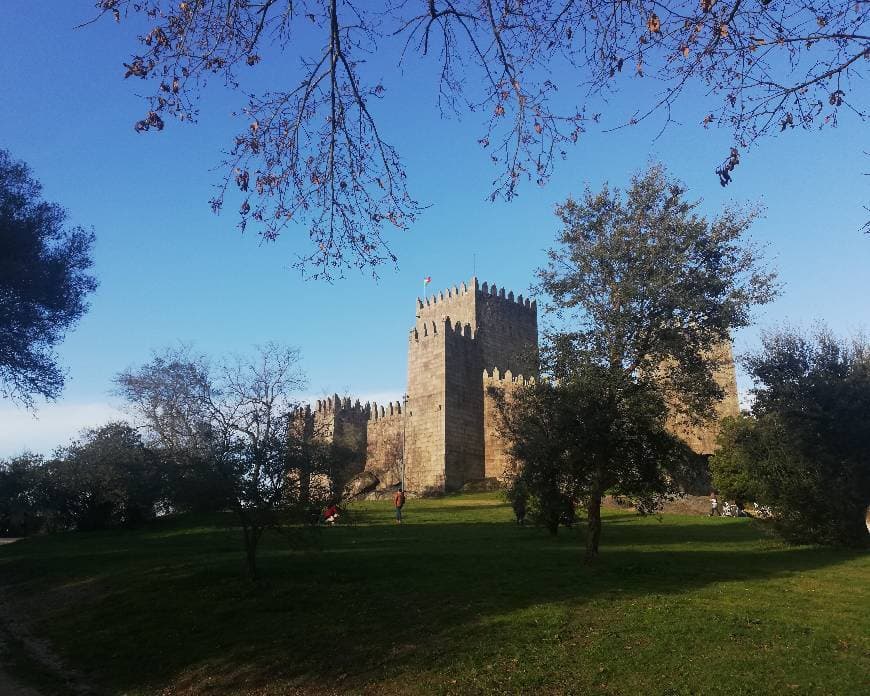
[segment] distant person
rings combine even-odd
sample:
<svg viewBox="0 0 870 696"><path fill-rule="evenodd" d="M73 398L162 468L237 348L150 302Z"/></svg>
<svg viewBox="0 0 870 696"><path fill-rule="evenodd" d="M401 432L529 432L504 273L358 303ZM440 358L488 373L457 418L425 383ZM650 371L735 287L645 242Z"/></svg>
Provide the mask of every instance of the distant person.
<svg viewBox="0 0 870 696"><path fill-rule="evenodd" d="M398 489L394 497L394 502L396 513L396 519L397 523L402 524L402 509L405 503L406 498L403 489Z"/></svg>
<svg viewBox="0 0 870 696"><path fill-rule="evenodd" d="M718 504L718 499L714 490L710 495L710 499L711 509L710 516L720 516Z"/></svg>
<svg viewBox="0 0 870 696"><path fill-rule="evenodd" d="M325 510L324 515L324 521L329 524L334 525L340 515L337 505L333 503Z"/></svg>
<svg viewBox="0 0 870 696"><path fill-rule="evenodd" d="M516 518L516 523L520 525L524 525L526 513L526 498L525 494L518 494L513 501L513 508Z"/></svg>

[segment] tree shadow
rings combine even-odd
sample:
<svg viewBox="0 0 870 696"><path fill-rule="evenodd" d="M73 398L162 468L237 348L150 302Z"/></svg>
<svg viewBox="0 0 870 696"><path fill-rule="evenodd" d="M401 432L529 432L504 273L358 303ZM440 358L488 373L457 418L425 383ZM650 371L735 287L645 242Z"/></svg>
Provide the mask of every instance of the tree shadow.
<svg viewBox="0 0 870 696"><path fill-rule="evenodd" d="M234 535L219 531L188 536L123 535L77 540L77 553L69 546L53 570L48 559L36 572L50 571L44 590L62 595L62 587L51 582L70 575L100 572L102 593L92 593L76 607L57 605L39 624L78 667L89 668L112 692L176 686L180 691L212 678L222 691L251 691L275 680L302 688L338 683L351 690L391 671L419 669L459 657L465 643L452 640L458 634L498 642L511 627L499 627L499 619L542 604L565 603L579 606L601 600L684 593L728 580L766 579L789 576L847 561L858 554L840 550L761 543L757 526L748 520L658 521L614 513L606 518L601 557L592 565L582 564L583 530L575 527L552 539L541 529L519 527L509 522L336 527L323 534L318 554L288 548L278 537L267 540L261 559L264 581L254 587L240 576L242 561ZM97 547L114 544L118 553L96 556ZM20 563L41 555L20 546Z"/></svg>

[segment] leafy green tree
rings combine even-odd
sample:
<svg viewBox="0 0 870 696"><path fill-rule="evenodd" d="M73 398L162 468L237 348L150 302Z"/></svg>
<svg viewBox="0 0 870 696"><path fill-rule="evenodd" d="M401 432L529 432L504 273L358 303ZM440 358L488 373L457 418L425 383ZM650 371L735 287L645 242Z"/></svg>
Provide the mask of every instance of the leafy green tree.
<svg viewBox="0 0 870 696"><path fill-rule="evenodd" d="M519 498L525 499L528 515L531 520L546 527L551 534L556 535L566 504L572 504L579 491L567 461L570 456L564 433L566 411L574 406L563 391L546 382L527 385L509 394L499 388L490 388L489 393L495 400L499 416L498 427L501 435L508 444L508 453L512 461L520 464L507 475L507 497L513 503Z"/></svg>
<svg viewBox="0 0 870 696"><path fill-rule="evenodd" d="M511 458L519 464L510 478L509 495L526 491L530 498L530 510L554 535L559 524L572 515L576 502L585 501L587 514L587 559L597 555L601 531L600 500L605 492L632 499L642 512L652 511L664 499L677 493L679 483L701 460L666 429L667 406L659 391L649 383L611 384L612 374L605 368L587 363L577 366L571 375L520 387L509 396L493 389L500 417L500 432L507 442Z"/></svg>
<svg viewBox="0 0 870 696"><path fill-rule="evenodd" d="M87 310L86 297L98 287L95 278L89 274L94 234L79 227L65 228L67 213L61 206L41 200L41 186L32 176L26 164L14 160L6 150L0 150L0 285L0 395L32 407L35 395L54 400L60 393L64 384L64 375L52 350Z"/></svg>
<svg viewBox="0 0 870 696"><path fill-rule="evenodd" d="M723 420L717 440L717 451L710 459L709 463L713 486L720 495L735 500L742 509L747 501L762 501L765 497L762 486L754 469L755 463L761 459L762 455L758 449L759 434L756 430L758 420L747 414L742 414L735 418L727 418Z"/></svg>
<svg viewBox="0 0 870 696"><path fill-rule="evenodd" d="M127 423L115 422L85 432L81 439L58 451L55 458L46 463L40 483L40 505L51 519L52 527L73 528L83 531L125 526L132 527L154 518L165 492L165 473L160 459L156 453L145 447L137 430Z"/></svg>
<svg viewBox="0 0 870 696"><path fill-rule="evenodd" d="M25 453L18 456L0 462L0 536L23 536L40 530L44 525L45 520L38 503L37 492L45 461L40 455Z"/></svg>
<svg viewBox="0 0 870 696"><path fill-rule="evenodd" d="M761 267L759 251L745 237L757 212L729 208L710 222L697 212L698 203L685 200L686 187L668 178L664 166L656 165L634 177L626 193L606 187L597 194L587 190L581 201L570 199L556 210L563 226L549 255L549 264L539 271L540 291L551 298L547 307L549 323L544 332L542 367L554 390L565 393L574 428L557 432L580 457L567 467L586 503L588 524L587 557L597 556L601 527L600 509L602 497L612 487L634 496L642 507L653 505L666 493L665 473L679 457L663 425L669 409L698 420L711 417L724 392L714 377L720 365L717 350L734 329L749 324L751 307L768 302L776 295L775 275Z"/></svg>
<svg viewBox="0 0 870 696"><path fill-rule="evenodd" d="M870 345L861 338L848 343L837 339L824 329L809 337L790 329L763 335L762 350L746 359L746 365L756 383L752 418L745 418L723 431L720 451L713 459L713 474L723 487L746 485L757 498L772 508L775 526L788 540L863 547L869 540L864 518L870 501Z"/></svg>

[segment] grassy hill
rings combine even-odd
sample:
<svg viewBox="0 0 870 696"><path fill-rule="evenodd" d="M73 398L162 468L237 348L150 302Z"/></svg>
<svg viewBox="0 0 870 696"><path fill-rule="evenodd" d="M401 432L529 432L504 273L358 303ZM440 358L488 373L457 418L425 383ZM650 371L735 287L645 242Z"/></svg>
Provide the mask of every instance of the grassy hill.
<svg viewBox="0 0 870 696"><path fill-rule="evenodd" d="M509 508L491 493L409 502L404 526L392 524L390 502L360 503L345 524L287 538L268 537L262 555L263 581L255 587L244 578L240 537L230 518L162 520L140 531L60 535L30 539L0 548L0 580L8 604L100 693L151 694L258 694L371 692L382 693L609 693L614 694L867 693L870 683L870 556L858 552L782 545L753 520L683 516L644 518L618 510L606 512L600 561L589 567L582 563L583 529L566 530L553 540L541 529L514 526ZM10 666L31 679L36 669L23 658ZM47 692L65 688L46 677L40 685Z"/></svg>

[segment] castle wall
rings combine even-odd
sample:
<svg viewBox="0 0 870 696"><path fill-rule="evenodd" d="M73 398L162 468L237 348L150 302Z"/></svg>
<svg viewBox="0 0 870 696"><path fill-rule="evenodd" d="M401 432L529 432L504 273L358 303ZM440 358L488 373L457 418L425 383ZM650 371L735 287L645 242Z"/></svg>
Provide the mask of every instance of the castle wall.
<svg viewBox="0 0 870 696"><path fill-rule="evenodd" d="M470 286L463 282L458 286L454 286L445 290L436 292L424 299L417 298L416 314L417 320L415 326L419 330L425 325L430 326L434 323L439 328L448 316L454 323L458 321L463 325L468 324L476 331L476 279L472 279Z"/></svg>
<svg viewBox="0 0 870 696"><path fill-rule="evenodd" d="M367 427L370 409L368 405L362 406L358 400L353 403L349 397L341 398L336 394L332 397L318 401L310 416L311 422L310 429L313 437L349 451L350 457L347 474L352 475L364 470L367 445Z"/></svg>
<svg viewBox="0 0 870 696"><path fill-rule="evenodd" d="M457 490L467 482L484 478L484 440L482 372L480 345L474 336L470 324L463 326L458 322L452 327L449 322L444 325L445 339L445 483L447 490Z"/></svg>
<svg viewBox="0 0 870 696"><path fill-rule="evenodd" d="M362 406L335 395L295 414L291 426L309 437L329 441L352 451L351 474L365 469L376 474L384 488L400 481L403 448L407 491L421 495L458 489L467 482L491 477L500 478L510 464L505 445L498 432L494 399L485 390L494 386L509 392L538 378L538 336L536 303L473 278L469 281L415 302L416 321L408 339L408 398L404 412L400 404ZM701 455L713 452L721 418L738 413L735 371L730 343L725 343L718 354L721 364L716 376L726 393L714 420L700 426L674 414L667 425Z"/></svg>
<svg viewBox="0 0 870 696"><path fill-rule="evenodd" d="M476 293L476 311L478 336L482 366L490 370L497 367L502 371L510 370L515 374L534 376L538 375L538 346L537 305L520 295L515 298L513 292L507 292L485 282Z"/></svg>
<svg viewBox="0 0 870 696"><path fill-rule="evenodd" d="M445 424L444 415L445 393L445 355L446 349L444 323L425 323L419 320L418 325L409 333L408 371L408 396L406 416L406 489L419 494L444 490L446 480L444 467L445 457Z"/></svg>
<svg viewBox="0 0 870 696"><path fill-rule="evenodd" d="M507 452L508 445L498 432L498 416L495 399L490 393L491 388L503 390L508 398L515 389L535 381L534 377L525 378L521 375L514 377L510 369L503 374L496 369L491 372L484 370L482 375L483 395L484 449L485 454L484 463L484 477L489 478L502 478L511 465L510 458Z"/></svg>
<svg viewBox="0 0 870 696"><path fill-rule="evenodd" d="M537 376L537 308L535 303L487 283L480 286L475 277L468 282L417 301L415 326L409 348L407 459L406 477L409 490L456 490L469 481L487 477L487 444L483 368L498 368ZM499 454L497 450L490 458L490 470L496 470Z"/></svg>
<svg viewBox="0 0 870 696"><path fill-rule="evenodd" d="M494 367L528 375L537 374L538 350L537 305L526 298L485 282L481 286L474 276L468 284L464 283L417 300L415 329L434 324L439 327L448 317L453 325L458 321L463 327L469 325L478 342L478 352L482 364L490 369Z"/></svg>
<svg viewBox="0 0 870 696"><path fill-rule="evenodd" d="M385 406L373 404L367 426L367 445L365 470L374 473L380 481L380 487L391 487L401 482L401 460L403 455L402 446L404 417L400 403L396 402Z"/></svg>
<svg viewBox="0 0 870 696"><path fill-rule="evenodd" d="M739 406L737 394L736 374L731 341L726 341L713 353L719 365L714 374L717 382L724 392L724 398L715 406L715 415L711 420L701 423L691 422L686 416L674 411L668 419L667 426L670 431L682 439L696 453L706 455L714 453L722 419L739 415Z"/></svg>

